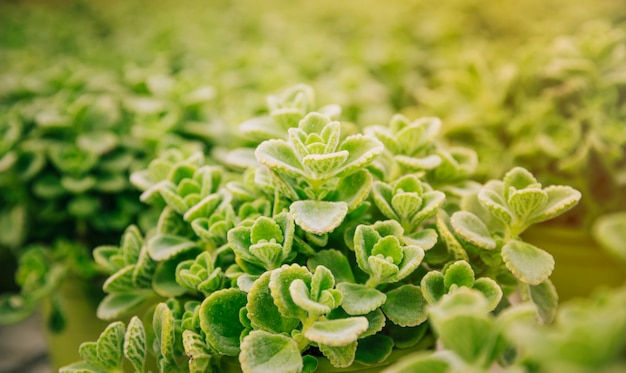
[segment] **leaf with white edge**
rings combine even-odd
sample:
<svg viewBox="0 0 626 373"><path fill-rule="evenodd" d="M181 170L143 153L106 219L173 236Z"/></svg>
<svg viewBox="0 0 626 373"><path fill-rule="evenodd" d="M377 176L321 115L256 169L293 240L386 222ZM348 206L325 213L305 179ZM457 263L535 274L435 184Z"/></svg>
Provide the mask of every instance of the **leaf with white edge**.
<svg viewBox="0 0 626 373"><path fill-rule="evenodd" d="M296 279L290 284L289 289L291 298L295 304L306 311L310 315L320 315L329 313L331 309L329 306L319 303L312 299L307 286L301 279Z"/></svg>
<svg viewBox="0 0 626 373"><path fill-rule="evenodd" d="M387 318L396 324L404 327L411 326L416 326L424 322L427 318L426 307L428 302L424 299L420 287L413 285L403 285L387 293L387 302L381 307Z"/></svg>
<svg viewBox="0 0 626 373"><path fill-rule="evenodd" d="M503 179L503 186L504 194L505 198L510 199L509 191L513 188L513 190L520 190L536 186L538 183L535 177L527 170L521 167L515 167L507 172Z"/></svg>
<svg viewBox="0 0 626 373"><path fill-rule="evenodd" d="M340 145L338 150L340 151L345 150L350 154L341 167L335 170L336 176L343 177L355 172L372 162L382 154L384 150L384 146L379 140L374 137L361 135L360 134L347 137Z"/></svg>
<svg viewBox="0 0 626 373"><path fill-rule="evenodd" d="M577 190L568 186L550 186L542 190L548 195L547 201L542 208L536 211L528 220L529 222L536 223L551 219L564 213L577 205L581 198L582 194Z"/></svg>
<svg viewBox="0 0 626 373"><path fill-rule="evenodd" d="M421 209L422 203L422 198L417 193L403 192L394 194L391 201L391 205L402 221L408 220Z"/></svg>
<svg viewBox="0 0 626 373"><path fill-rule="evenodd" d="M501 300L503 296L503 292L497 282L490 278L486 277L481 277L476 280L473 285L472 288L479 291L484 295L487 300L489 304L489 310L492 311L497 307Z"/></svg>
<svg viewBox="0 0 626 373"><path fill-rule="evenodd" d="M513 217L512 212L507 208L506 204L501 195L500 195L493 190L485 187L478 193L478 198L481 204L489 210L492 215L498 219L506 224L511 224Z"/></svg>
<svg viewBox="0 0 626 373"><path fill-rule="evenodd" d="M365 315L368 321L368 329L362 333L359 337L362 338L375 334L381 331L385 327L386 321L386 317L380 308L379 308Z"/></svg>
<svg viewBox="0 0 626 373"><path fill-rule="evenodd" d="M306 200L304 201L296 201L291 204L290 211L293 215L297 224L305 231L317 234L330 233L341 224L346 216L348 211L348 205L344 202L338 202L320 201Z"/></svg>
<svg viewBox="0 0 626 373"><path fill-rule="evenodd" d="M245 327L240 323L239 314L241 308L246 306L247 300L247 294L237 289L232 288L218 291L213 293L207 298L202 303L200 311L200 323L202 331L205 333L207 341L217 352L229 356L235 356L239 354L240 350L240 336Z"/></svg>
<svg viewBox="0 0 626 373"><path fill-rule="evenodd" d="M272 297L281 314L286 317L297 318L302 320L307 317L307 312L295 303L291 296L290 287L291 283L297 279L301 280L309 287L312 276L306 267L302 267L296 264L284 265L280 268L272 271L269 285Z"/></svg>
<svg viewBox="0 0 626 373"><path fill-rule="evenodd" d="M401 280L410 275L421 263L425 255L424 250L417 246L404 246L403 249L403 256L402 260L399 265L399 271L394 275L387 280L389 282L396 282Z"/></svg>
<svg viewBox="0 0 626 373"><path fill-rule="evenodd" d="M185 212L183 216L183 219L188 222L191 222L196 219L211 216L215 211L223 200L222 196L218 194L210 194L204 198L198 203L194 205Z"/></svg>
<svg viewBox="0 0 626 373"><path fill-rule="evenodd" d="M442 358L429 353L421 353L412 355L387 368L381 372L384 373L413 373L417 372L424 373L451 373L452 369L451 364Z"/></svg>
<svg viewBox="0 0 626 373"><path fill-rule="evenodd" d="M169 259L181 253L188 251L197 247L195 242L183 237L165 234L157 234L149 240L148 245L150 256L157 261L161 261Z"/></svg>
<svg viewBox="0 0 626 373"><path fill-rule="evenodd" d="M168 361L174 361L175 357L176 331L175 320L172 312L165 303L159 303L155 309L152 324L155 335L155 345L161 355Z"/></svg>
<svg viewBox="0 0 626 373"><path fill-rule="evenodd" d="M393 197L393 192L392 188L388 185L384 183L379 181L374 181L372 188L372 196L375 204L385 217L389 218L387 219L399 220L400 218L394 210L394 209L391 205L391 201Z"/></svg>
<svg viewBox="0 0 626 373"><path fill-rule="evenodd" d="M333 200L346 202L348 206L348 210L352 211L361 205L361 204L367 197L370 191L373 181L371 174L366 170L360 170L342 179L341 180L335 189L337 194L333 196Z"/></svg>
<svg viewBox="0 0 626 373"><path fill-rule="evenodd" d="M529 299L536 307L538 319L544 324L549 324L553 322L557 315L558 303L558 294L555 287L549 279L537 285L528 285L527 292Z"/></svg>
<svg viewBox="0 0 626 373"><path fill-rule="evenodd" d="M135 288L149 288L151 285L153 276L157 266L157 262L153 260L150 256L149 250L147 245L143 245L136 264L132 276L133 283L135 286Z"/></svg>
<svg viewBox="0 0 626 373"><path fill-rule="evenodd" d="M318 321L304 331L304 337L321 345L332 346L345 346L356 341L359 337L368 327L368 323L367 318L361 316L342 319Z"/></svg>
<svg viewBox="0 0 626 373"><path fill-rule="evenodd" d="M265 272L262 276L255 281L250 290L247 296L247 305L246 303L247 315L253 328L257 330L264 330L276 334L285 333L289 333L298 326L301 321L297 318L284 317L280 312L275 304L269 287L271 272Z"/></svg>
<svg viewBox="0 0 626 373"><path fill-rule="evenodd" d="M241 344L241 353L239 356L242 370L247 373L294 373L301 372L303 368L303 361L297 343L292 339L283 335L277 334L272 334L264 331L254 330L244 338Z"/></svg>
<svg viewBox="0 0 626 373"><path fill-rule="evenodd" d="M255 155L259 163L260 163L275 171L286 174L293 177L307 177L301 162L290 145L284 141L280 140L269 140L260 144L255 151Z"/></svg>
<svg viewBox="0 0 626 373"><path fill-rule="evenodd" d="M123 315L128 313L142 305L145 301L154 296L152 292L124 293L107 295L100 303L97 310L97 318L104 320L112 320L118 318Z"/></svg>
<svg viewBox="0 0 626 373"><path fill-rule="evenodd" d="M385 335L377 334L360 339L358 342L355 358L356 362L366 365L375 365L384 362L391 353L393 349L394 345L393 339Z"/></svg>
<svg viewBox="0 0 626 373"><path fill-rule="evenodd" d="M115 273L108 278L103 285L103 290L108 293L119 293L124 292L131 291L135 289L135 285L132 279L132 275L134 271L134 265L128 265Z"/></svg>
<svg viewBox="0 0 626 373"><path fill-rule="evenodd" d="M344 282L337 285L337 289L342 293L342 300L341 307L350 315L363 315L372 312L385 303L387 297L385 294L373 288L368 287L364 285Z"/></svg>
<svg viewBox="0 0 626 373"><path fill-rule="evenodd" d="M595 221L592 228L592 233L595 240L605 249L619 259L626 263L626 212L620 212L602 216Z"/></svg>
<svg viewBox="0 0 626 373"><path fill-rule="evenodd" d="M457 261L446 268L444 275L444 284L446 289L450 289L454 284L458 287L464 286L470 288L472 287L475 278L474 273L469 263L465 261Z"/></svg>
<svg viewBox="0 0 626 373"><path fill-rule="evenodd" d="M418 246L426 251L434 247L438 239L438 235L436 230L428 228L429 229L424 229L406 236L404 236L404 240L407 245L414 246Z"/></svg>
<svg viewBox="0 0 626 373"><path fill-rule="evenodd" d="M501 254L507 269L513 273L513 275L521 281L530 285L538 285L548 279L554 268L554 258L548 253L530 244L516 240L510 240L502 249Z"/></svg>
<svg viewBox="0 0 626 373"><path fill-rule="evenodd" d="M349 367L354 361L356 352L357 344L358 343L355 341L345 346L332 346L321 344L319 345L319 349L330 362L334 367L341 368Z"/></svg>
<svg viewBox="0 0 626 373"><path fill-rule="evenodd" d="M524 220L533 215L544 207L548 200L548 193L538 188L526 188L528 189L519 190L509 193L508 204L516 216Z"/></svg>
<svg viewBox="0 0 626 373"><path fill-rule="evenodd" d="M98 350L96 342L83 342L79 347L79 354L82 359L90 366L96 367L101 369L106 368L103 363L98 356Z"/></svg>
<svg viewBox="0 0 626 373"><path fill-rule="evenodd" d="M403 167L409 170L416 171L428 170L433 169L440 165L442 161L441 157L437 155L431 155L423 157L414 157L402 155L396 155L395 160Z"/></svg>
<svg viewBox="0 0 626 373"><path fill-rule="evenodd" d="M102 333L99 337L96 343L97 356L104 367L111 370L120 368L123 356L123 348L125 329L124 324L119 321L110 324Z"/></svg>
<svg viewBox="0 0 626 373"><path fill-rule="evenodd" d="M333 171L340 167L350 155L347 151L340 151L327 154L308 154L301 160L307 172L309 179L316 180L325 180L332 177L334 172Z"/></svg>
<svg viewBox="0 0 626 373"><path fill-rule="evenodd" d="M186 354L189 358L189 367L190 373L198 373L211 372L212 368L213 356L203 340L202 336L190 330L184 330L182 336L183 346ZM139 370L141 373L143 370Z"/></svg>
<svg viewBox="0 0 626 373"><path fill-rule="evenodd" d="M310 270L314 271L316 267L323 266L329 269L332 273L334 278L337 283L345 282L354 283L355 281L350 264L346 256L339 251L332 249L321 250L308 259L307 265Z"/></svg>
<svg viewBox="0 0 626 373"><path fill-rule="evenodd" d="M422 197L422 202L420 210L411 218L411 223L413 226L417 226L425 220L435 215L437 211L443 204L445 200L445 194L441 192L437 191L432 191L424 193Z"/></svg>
<svg viewBox="0 0 626 373"><path fill-rule="evenodd" d="M136 372L144 372L143 366L144 367L146 356L146 333L142 322L137 316L133 316L130 321L126 330L123 347L124 355L131 363Z"/></svg>
<svg viewBox="0 0 626 373"><path fill-rule="evenodd" d="M488 228L477 216L470 212L464 211L456 211L449 220L456 233L465 241L475 246L488 250L492 250L496 248L496 243L491 236Z"/></svg>
<svg viewBox="0 0 626 373"><path fill-rule="evenodd" d="M157 184L157 189L161 196L168 206L179 214L182 215L186 213L189 207L189 206L185 201L185 199L176 192L176 186L170 182L164 181Z"/></svg>
<svg viewBox="0 0 626 373"><path fill-rule="evenodd" d="M439 236L442 240L449 252L453 253L455 259L468 260L468 256L466 251L456 237L452 232L453 228L451 226L450 219L446 212L442 209L440 209L437 214L437 229Z"/></svg>
<svg viewBox="0 0 626 373"><path fill-rule="evenodd" d="M438 302L443 296L446 292L444 276L441 272L435 271L430 271L423 277L420 283L424 298L429 304L434 304Z"/></svg>

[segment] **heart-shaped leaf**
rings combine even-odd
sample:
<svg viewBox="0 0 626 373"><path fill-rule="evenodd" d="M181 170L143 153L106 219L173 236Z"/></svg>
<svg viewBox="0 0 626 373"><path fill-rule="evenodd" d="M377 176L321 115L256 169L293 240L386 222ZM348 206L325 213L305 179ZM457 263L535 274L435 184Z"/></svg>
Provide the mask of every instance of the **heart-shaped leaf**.
<svg viewBox="0 0 626 373"><path fill-rule="evenodd" d="M426 320L427 316L426 309L427 303L422 294L420 287L412 285L403 285L387 293L387 302L381 307L387 318L396 324L404 327L411 326L417 326Z"/></svg>
<svg viewBox="0 0 626 373"><path fill-rule="evenodd" d="M292 339L283 335L277 334L273 334L260 330L255 330L248 334L244 339L241 345L241 352L239 359L243 371L251 373L264 373L268 372L285 373L300 372L303 368L303 361L297 343Z"/></svg>
<svg viewBox="0 0 626 373"><path fill-rule="evenodd" d="M513 274L517 278L521 281L530 285L538 285L548 279L554 268L554 259L550 254L534 246L524 242L516 240L510 240L502 249L502 257L506 266Z"/></svg>
<svg viewBox="0 0 626 373"><path fill-rule="evenodd" d="M387 295L373 288L364 285L344 282L337 285L337 289L342 293L342 300L341 307L350 315L364 315L373 311L385 303Z"/></svg>
<svg viewBox="0 0 626 373"><path fill-rule="evenodd" d="M334 202L306 200L293 202L290 207L290 211L293 215L298 226L308 232L318 234L322 234L331 232L341 224L345 217L348 211L348 205L344 202Z"/></svg>

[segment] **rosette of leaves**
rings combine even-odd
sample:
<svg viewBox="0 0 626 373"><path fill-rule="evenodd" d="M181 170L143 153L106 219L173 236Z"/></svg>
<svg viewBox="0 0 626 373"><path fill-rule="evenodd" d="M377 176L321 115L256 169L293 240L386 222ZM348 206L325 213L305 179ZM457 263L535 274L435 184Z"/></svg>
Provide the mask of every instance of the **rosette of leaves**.
<svg viewBox="0 0 626 373"><path fill-rule="evenodd" d="M297 225L309 233L322 234L331 232L339 226L349 211L355 210L368 195L373 181L372 175L364 168L383 152L384 147L377 139L359 134L341 138L341 124L320 113L310 113L300 121L297 128L290 128L288 140L274 139L263 142L254 151L259 162L269 169L282 195L290 202L290 212L294 215Z"/></svg>
<svg viewBox="0 0 626 373"><path fill-rule="evenodd" d="M540 248L523 241L519 236L530 225L551 219L574 207L581 198L580 192L568 186L551 186L544 188L529 171L518 167L508 172L501 181L495 180L488 182L476 195L468 196L464 201L465 210L454 212L450 218L444 213L439 215L438 227L449 247L456 248L464 258L470 258L470 262L478 273L498 279L506 284L512 278L525 289L524 294L537 303L542 318L547 322L553 318L557 301L554 286L548 281L554 267L554 260L550 254Z"/></svg>

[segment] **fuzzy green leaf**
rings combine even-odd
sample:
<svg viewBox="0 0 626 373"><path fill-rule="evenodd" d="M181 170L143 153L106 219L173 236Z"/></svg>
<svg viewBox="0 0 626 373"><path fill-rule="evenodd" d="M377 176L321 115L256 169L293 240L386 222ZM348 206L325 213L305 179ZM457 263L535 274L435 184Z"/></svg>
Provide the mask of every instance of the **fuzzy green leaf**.
<svg viewBox="0 0 626 373"><path fill-rule="evenodd" d="M280 312L275 304L269 287L271 272L265 272L260 278L255 281L247 296L247 316L250 320L251 324L254 329L267 331L275 334L286 333L290 333L300 323L300 319L294 318L284 317Z"/></svg>
<svg viewBox="0 0 626 373"><path fill-rule="evenodd" d="M97 317L104 320L113 320L139 307L146 300L153 296L151 292L140 292L136 293L108 294L100 303L97 310Z"/></svg>
<svg viewBox="0 0 626 373"><path fill-rule="evenodd" d="M120 368L123 356L123 349L125 329L124 324L118 321L111 324L105 329L98 339L96 343L97 356L102 364L102 366L108 369L118 369Z"/></svg>
<svg viewBox="0 0 626 373"><path fill-rule="evenodd" d="M149 240L148 245L150 255L154 260L159 261L167 260L179 254L190 250L196 247L196 243L185 238L178 236L163 234L157 234Z"/></svg>
<svg viewBox="0 0 626 373"><path fill-rule="evenodd" d="M356 341L344 346L332 346L321 344L319 345L319 349L330 362L334 367L343 368L348 367L354 362L356 351L357 345Z"/></svg>
<svg viewBox="0 0 626 373"><path fill-rule="evenodd" d="M492 250L496 248L496 243L491 236L488 228L477 216L470 212L464 211L458 211L453 214L450 219L451 224L455 231L464 241L481 248L488 250Z"/></svg>
<svg viewBox="0 0 626 373"><path fill-rule="evenodd" d="M342 201L347 203L349 212L359 207L368 195L370 191L373 181L371 174L366 170L360 170L346 177L342 178L336 188L337 194L332 198L336 201Z"/></svg>
<svg viewBox="0 0 626 373"><path fill-rule="evenodd" d="M157 346L158 352L161 355L168 361L174 361L175 357L176 331L175 319L172 312L165 303L159 303L155 310L152 322L155 335L155 345Z"/></svg>
<svg viewBox="0 0 626 373"><path fill-rule="evenodd" d="M290 284L289 289L291 298L296 305L303 309L310 315L320 315L329 313L331 309L328 305L321 304L313 299L305 282L300 279L296 279ZM317 267L320 268L325 268L323 267Z"/></svg>
<svg viewBox="0 0 626 373"><path fill-rule="evenodd" d="M312 275L307 269L296 264L289 265L284 265L280 268L272 271L269 285L274 302L283 316L290 318L297 318L302 320L307 317L307 312L296 304L292 298L290 290L291 283L298 279L303 281L308 286L310 286Z"/></svg>
<svg viewBox="0 0 626 373"><path fill-rule="evenodd" d="M269 140L260 144L255 151L255 155L258 161L272 170L294 177L307 177L303 169L303 166L301 162L290 145L284 141L280 140Z"/></svg>
<svg viewBox="0 0 626 373"><path fill-rule="evenodd" d="M268 372L283 373L291 373L303 371L303 361L297 343L292 339L283 335L277 334L273 334L263 331L255 330L245 337L241 345L241 352L239 359L243 371L249 373L264 373Z"/></svg>
<svg viewBox="0 0 626 373"><path fill-rule="evenodd" d="M547 200L542 208L537 210L529 219L531 222L536 223L548 220L560 215L574 207L580 201L582 194L578 191L568 186L550 186L542 190L547 194Z"/></svg>
<svg viewBox="0 0 626 373"><path fill-rule="evenodd" d="M510 240L502 249L502 257L506 266L513 274L517 278L521 281L530 285L537 285L548 279L554 268L554 259L550 254L534 246L524 242L516 240Z"/></svg>
<svg viewBox="0 0 626 373"><path fill-rule="evenodd" d="M437 303L443 296L446 292L445 281L444 276L441 272L435 271L430 271L422 278L421 283L421 288L423 292L423 296L428 303L433 304Z"/></svg>
<svg viewBox="0 0 626 373"><path fill-rule="evenodd" d="M364 315L373 311L385 303L387 297L385 294L373 288L368 287L364 285L344 282L337 285L337 289L342 293L342 300L341 307L350 315Z"/></svg>
<svg viewBox="0 0 626 373"><path fill-rule="evenodd" d="M375 365L384 362L391 353L393 349L394 345L393 339L385 335L377 334L359 340L355 357L356 362L366 365Z"/></svg>
<svg viewBox="0 0 626 373"><path fill-rule="evenodd" d="M416 326L424 322L427 317L426 309L427 303L422 294L420 287L412 285L403 285L387 293L387 302L381 307L387 318L396 324L404 327L411 326Z"/></svg>
<svg viewBox="0 0 626 373"><path fill-rule="evenodd" d="M558 301L558 295L556 289L549 279L537 285L528 285L527 293L530 300L537 307L537 314L542 323L549 324L553 322L557 315Z"/></svg>
<svg viewBox="0 0 626 373"><path fill-rule="evenodd" d="M450 289L455 284L458 288L463 286L471 288L474 282L474 272L468 262L464 261L457 261L446 268L444 276L444 284L446 289Z"/></svg>
<svg viewBox="0 0 626 373"><path fill-rule="evenodd" d="M492 215L504 223L509 225L513 220L512 212L508 208L504 199L497 191L502 189L501 182L491 182L486 184L478 194L478 199L483 206L487 208Z"/></svg>
<svg viewBox="0 0 626 373"><path fill-rule="evenodd" d="M339 150L343 150L348 152L349 156L343 164L342 167L336 170L337 176L343 177L355 172L373 161L381 155L384 150L384 146L380 141L373 137L360 135L353 135L346 138L340 145Z"/></svg>
<svg viewBox="0 0 626 373"><path fill-rule="evenodd" d="M315 322L312 326L304 331L304 336L310 340L328 346L345 346L357 340L360 334L367 330L368 326L367 318L360 316L358 317L352 317L344 319L340 319L320 321Z"/></svg>
<svg viewBox="0 0 626 373"><path fill-rule="evenodd" d="M290 211L293 215L298 226L308 232L319 234L331 232L341 224L345 217L348 211L348 205L344 202L334 202L306 200L293 202L290 207Z"/></svg>
<svg viewBox="0 0 626 373"><path fill-rule="evenodd" d="M229 356L235 356L239 354L240 350L240 336L244 329L239 319L239 313L241 308L246 306L247 300L247 294L237 289L232 288L218 291L213 293L207 298L202 303L200 311L200 323L202 330L206 335L207 342L217 351L222 354Z"/></svg>
<svg viewBox="0 0 626 373"><path fill-rule="evenodd" d="M476 290L480 291L484 295L488 302L490 311L494 310L500 302L503 296L503 292L497 282L490 278L486 277L481 277L475 281L472 287Z"/></svg>
<svg viewBox="0 0 626 373"><path fill-rule="evenodd" d="M205 344L202 336L190 330L183 330L182 339L185 352L189 359L189 369L190 373L203 373L212 371L213 356Z"/></svg>
<svg viewBox="0 0 626 373"><path fill-rule="evenodd" d="M138 372L143 372L143 369L146 357L146 335L144 327L141 321L137 316L133 316L130 321L126 330L123 347L124 355L131 363L134 369Z"/></svg>

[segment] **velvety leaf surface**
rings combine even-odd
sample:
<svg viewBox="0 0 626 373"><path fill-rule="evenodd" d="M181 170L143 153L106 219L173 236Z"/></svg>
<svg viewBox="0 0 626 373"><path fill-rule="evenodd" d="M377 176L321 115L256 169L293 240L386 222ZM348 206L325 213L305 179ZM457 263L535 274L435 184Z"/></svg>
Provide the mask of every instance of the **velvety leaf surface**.
<svg viewBox="0 0 626 373"><path fill-rule="evenodd" d="M554 268L554 259L550 254L534 246L524 242L515 240L510 240L502 249L502 257L507 268L521 281L531 285L537 285L547 280Z"/></svg>
<svg viewBox="0 0 626 373"><path fill-rule="evenodd" d="M280 334L273 334L263 331L255 330L245 337L241 345L241 352L239 359L243 371L247 373L264 373L268 372L285 373L293 373L302 371L303 367L303 361L296 342L292 339Z"/></svg>
<svg viewBox="0 0 626 373"><path fill-rule="evenodd" d="M403 285L387 293L387 300L382 307L384 314L394 323L401 326L415 326L420 324L425 321L427 317L426 308L427 303L422 294L420 287L412 285Z"/></svg>
<svg viewBox="0 0 626 373"><path fill-rule="evenodd" d="M293 202L290 207L290 211L295 218L296 224L306 231L317 234L321 234L331 232L341 224L345 217L348 211L348 205L344 202L334 202L306 200Z"/></svg>
<svg viewBox="0 0 626 373"><path fill-rule="evenodd" d="M200 323L202 330L206 335L207 342L217 351L222 354L229 356L235 356L239 354L240 350L240 336L244 329L239 319L239 313L241 308L246 306L247 300L247 294L237 289L225 289L212 294L202 302L200 313Z"/></svg>
<svg viewBox="0 0 626 373"><path fill-rule="evenodd" d="M364 285L351 283L339 283L336 288L342 293L342 308L350 315L364 315L373 311L385 303L387 298L385 294L373 288L368 287Z"/></svg>

